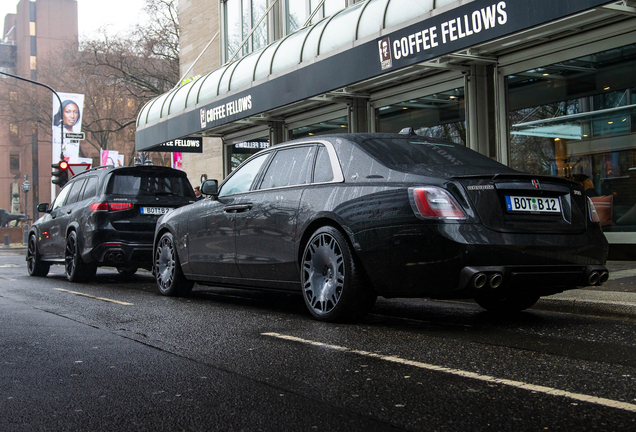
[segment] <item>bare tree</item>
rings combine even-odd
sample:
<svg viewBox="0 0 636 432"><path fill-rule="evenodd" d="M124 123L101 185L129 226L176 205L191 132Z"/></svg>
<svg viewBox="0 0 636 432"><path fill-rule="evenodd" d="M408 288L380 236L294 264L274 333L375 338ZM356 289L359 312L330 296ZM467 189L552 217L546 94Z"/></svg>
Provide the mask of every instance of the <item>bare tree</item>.
<svg viewBox="0 0 636 432"><path fill-rule="evenodd" d="M80 93L86 95L82 119L82 131L86 133L86 140L80 150L80 156L89 157L101 149L116 150L126 155L129 162L135 159L134 135L137 116L144 104L174 87L179 78L179 26L177 0L146 0L145 10L148 18L123 35L110 35L107 29L101 29L101 36L94 40L83 41L78 45L69 45L65 50L38 67L38 80L49 84L59 92ZM19 82L8 91L0 92L0 115L11 124L16 123L23 129L40 126L38 139L43 142L51 142L51 93L27 83ZM160 153L163 165L165 155Z"/></svg>
<svg viewBox="0 0 636 432"><path fill-rule="evenodd" d="M120 80L126 83L131 97L146 101L164 93L176 85L179 78L179 28L177 0L146 0L145 10L150 18L146 24L139 24L126 36L110 36L103 29L103 38L84 42L79 47L80 56L77 63L81 67L96 68L103 78L109 80Z"/></svg>

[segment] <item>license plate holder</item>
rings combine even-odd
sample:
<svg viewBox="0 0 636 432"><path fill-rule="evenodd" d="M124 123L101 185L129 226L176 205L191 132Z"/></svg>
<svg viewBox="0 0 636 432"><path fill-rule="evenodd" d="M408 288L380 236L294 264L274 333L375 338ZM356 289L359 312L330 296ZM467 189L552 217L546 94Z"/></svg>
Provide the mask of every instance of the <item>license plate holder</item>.
<svg viewBox="0 0 636 432"><path fill-rule="evenodd" d="M505 196L507 211L513 213L527 213L553 215L561 214L562 210L560 200L559 198L555 198L519 196Z"/></svg>
<svg viewBox="0 0 636 432"><path fill-rule="evenodd" d="M140 209L140 213L144 215L162 215L168 213L171 209L172 208L158 207L141 207Z"/></svg>

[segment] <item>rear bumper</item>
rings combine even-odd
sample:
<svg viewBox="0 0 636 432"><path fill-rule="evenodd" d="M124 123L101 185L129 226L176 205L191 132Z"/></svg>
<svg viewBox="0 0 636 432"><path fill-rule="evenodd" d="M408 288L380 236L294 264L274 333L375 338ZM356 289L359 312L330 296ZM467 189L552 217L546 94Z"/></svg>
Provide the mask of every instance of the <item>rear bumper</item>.
<svg viewBox="0 0 636 432"><path fill-rule="evenodd" d="M609 275L608 269L602 265L547 265L543 266L508 266L494 267L490 266L476 267L465 267L461 270L458 291L469 293L471 297L479 296L486 297L490 296L495 297L505 296L510 293L521 292L531 292L541 296L548 295L581 286L590 286L601 285L608 281Z"/></svg>
<svg viewBox="0 0 636 432"><path fill-rule="evenodd" d="M87 262L93 262L100 266L131 267L135 267L149 269L152 267L152 256L154 232L124 232L111 229L103 229L93 233L88 239L83 250L83 259Z"/></svg>
<svg viewBox="0 0 636 432"><path fill-rule="evenodd" d="M130 267L138 267L150 270L152 266L152 253L153 247L152 243L126 243L122 242L114 243L110 242L99 245L91 251L91 260L101 266Z"/></svg>
<svg viewBox="0 0 636 432"><path fill-rule="evenodd" d="M606 272L605 264L608 250L607 242L600 229L589 229L580 234L519 234L495 232L477 224L422 224L374 229L354 235L355 249L366 271L378 294L389 297L472 298L476 289L471 279L481 271L489 278L493 273L499 273L502 279L497 288L539 292L545 295L587 285L588 277L595 271L599 273Z"/></svg>

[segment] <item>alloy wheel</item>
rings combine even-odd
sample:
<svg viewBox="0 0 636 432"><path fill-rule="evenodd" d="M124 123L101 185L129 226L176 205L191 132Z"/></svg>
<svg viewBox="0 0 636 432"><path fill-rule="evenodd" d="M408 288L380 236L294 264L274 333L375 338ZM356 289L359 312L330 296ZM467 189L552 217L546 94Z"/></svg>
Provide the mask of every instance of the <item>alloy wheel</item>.
<svg viewBox="0 0 636 432"><path fill-rule="evenodd" d="M345 259L341 248L337 240L329 234L322 233L311 240L306 249L303 260L303 290L308 303L315 313L319 315L329 314L337 305L343 293L345 278Z"/></svg>
<svg viewBox="0 0 636 432"><path fill-rule="evenodd" d="M155 263L157 272L156 277L158 285L162 291L167 290L171 287L174 279L175 271L175 260L174 256L175 252L173 244L170 238L164 236L160 241L160 242L156 250Z"/></svg>

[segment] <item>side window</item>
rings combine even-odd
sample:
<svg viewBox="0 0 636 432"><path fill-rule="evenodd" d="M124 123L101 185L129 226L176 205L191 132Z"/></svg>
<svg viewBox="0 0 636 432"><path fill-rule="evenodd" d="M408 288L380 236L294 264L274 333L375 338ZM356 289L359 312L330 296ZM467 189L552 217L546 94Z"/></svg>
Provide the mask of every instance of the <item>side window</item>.
<svg viewBox="0 0 636 432"><path fill-rule="evenodd" d="M273 160L267 170L262 183L259 189L267 189L288 186L300 185L309 183L315 146L304 146L295 148L281 150L276 153Z"/></svg>
<svg viewBox="0 0 636 432"><path fill-rule="evenodd" d="M80 192L85 182L85 180L84 179L73 182L71 191L69 192L66 204L67 205L77 202L80 195Z"/></svg>
<svg viewBox="0 0 636 432"><path fill-rule="evenodd" d="M71 190L72 184L66 186L61 190L59 194L56 198L51 209L51 210L55 210L63 205L70 190Z"/></svg>
<svg viewBox="0 0 636 432"><path fill-rule="evenodd" d="M219 197L244 192L248 192L252 184L261 167L268 157L270 153L267 153L257 157L235 171L232 175L222 186L219 195Z"/></svg>
<svg viewBox="0 0 636 432"><path fill-rule="evenodd" d="M329 182L334 180L333 172L330 159L326 147L320 145L318 151L314 172L313 183L320 183Z"/></svg>
<svg viewBox="0 0 636 432"><path fill-rule="evenodd" d="M97 177L90 177L87 181L86 186L83 193L82 200L84 200L92 197L96 195L97 191L98 179Z"/></svg>

